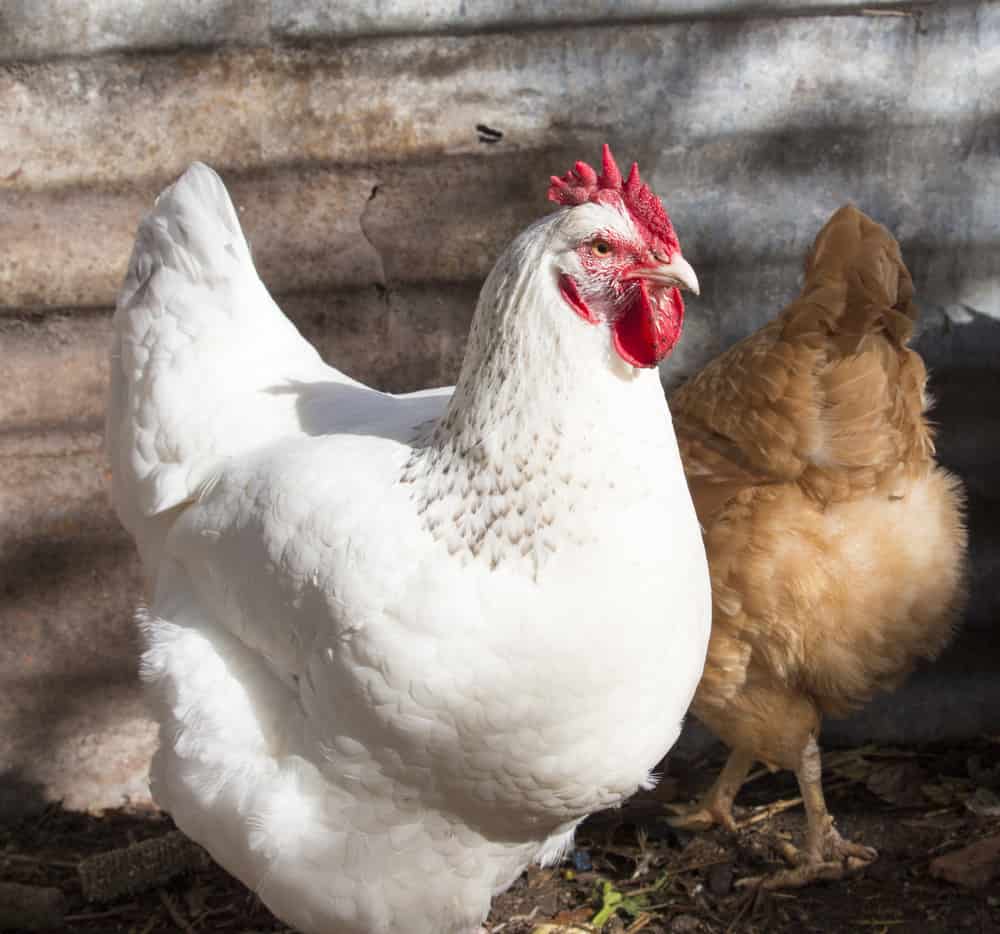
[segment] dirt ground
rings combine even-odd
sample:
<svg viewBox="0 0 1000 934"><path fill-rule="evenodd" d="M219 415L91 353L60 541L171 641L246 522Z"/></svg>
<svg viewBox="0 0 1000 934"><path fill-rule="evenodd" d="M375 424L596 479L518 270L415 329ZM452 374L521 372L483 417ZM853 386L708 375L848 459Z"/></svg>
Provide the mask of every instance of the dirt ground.
<svg viewBox="0 0 1000 934"><path fill-rule="evenodd" d="M737 886L738 880L779 867L771 842L778 836L797 838L802 826L802 808L794 806L796 790L791 776L758 774L741 794L737 816L743 825L736 838L717 830L698 835L673 831L664 821L666 800L686 800L709 783L720 760L716 755L682 769L673 763L658 792L634 799L622 810L595 815L581 827L575 852L561 866L547 870L532 869L495 903L487 925L492 934L541 934L588 931L699 934L843 932L880 934L1000 932L1000 863L996 878L972 888L934 878L929 870L932 859L1000 834L1000 738L988 738L959 748L865 749L833 752L827 755L825 782L829 803L842 833L879 849L879 859L858 877L789 892L765 893ZM38 818L0 829L0 883L54 887L64 894L55 910L65 931L142 934L162 932L289 932L241 884L201 858L201 852L183 843L186 855L196 854L195 867L165 882L128 867L136 848L123 854L115 852L145 840L164 838L172 829L169 819L157 813L114 812L98 817L67 812L54 805ZM80 861L111 852L115 858L102 870L115 888L117 872L133 892L88 903L81 884Z"/></svg>

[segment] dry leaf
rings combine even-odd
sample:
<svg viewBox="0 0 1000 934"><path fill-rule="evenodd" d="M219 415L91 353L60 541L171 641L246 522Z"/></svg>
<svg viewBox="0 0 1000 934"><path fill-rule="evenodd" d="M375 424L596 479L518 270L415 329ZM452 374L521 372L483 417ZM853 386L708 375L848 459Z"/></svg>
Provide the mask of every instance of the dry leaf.
<svg viewBox="0 0 1000 934"><path fill-rule="evenodd" d="M866 787L883 800L892 805L902 807L920 806L926 803L921 788L927 777L925 771L912 760L897 761L882 763L873 766L866 780Z"/></svg>
<svg viewBox="0 0 1000 934"><path fill-rule="evenodd" d="M930 865L930 872L932 876L969 888L980 888L986 885L1000 873L1000 835L981 840L962 849L948 853L933 860Z"/></svg>
<svg viewBox="0 0 1000 934"><path fill-rule="evenodd" d="M1000 817L1000 800L996 793L987 788L978 788L971 796L965 800L965 807L979 818L993 818Z"/></svg>

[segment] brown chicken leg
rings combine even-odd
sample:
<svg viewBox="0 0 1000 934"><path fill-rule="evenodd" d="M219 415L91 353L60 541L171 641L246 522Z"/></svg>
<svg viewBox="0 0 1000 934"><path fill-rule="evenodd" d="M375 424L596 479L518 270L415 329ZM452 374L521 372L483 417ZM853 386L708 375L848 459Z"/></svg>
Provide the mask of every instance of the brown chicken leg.
<svg viewBox="0 0 1000 934"><path fill-rule="evenodd" d="M754 760L752 754L734 748L713 785L695 805L671 805L667 806L677 815L667 820L670 825L679 829L702 831L718 824L732 832L737 829L732 810L734 800L744 782Z"/></svg>
<svg viewBox="0 0 1000 934"><path fill-rule="evenodd" d="M807 824L805 846L800 850L787 843L782 848L783 854L794 866L768 876L744 878L738 882L740 886L758 885L766 889L799 888L815 881L839 879L866 866L878 857L877 851L873 848L846 840L839 834L827 809L822 786L822 772L820 750L814 738L810 737L803 750L796 774L805 807Z"/></svg>
<svg viewBox="0 0 1000 934"><path fill-rule="evenodd" d="M759 885L766 889L797 888L815 881L839 879L866 866L877 857L877 851L872 848L846 840L839 834L827 809L823 792L820 750L814 738L810 737L804 746L798 766L795 770L805 807L807 827L804 847L800 849L786 842L779 842L779 850L792 866L768 876L752 877L740 880L740 886ZM737 825L732 813L732 805L754 760L752 754L742 750L733 750L713 785L695 805L670 805L676 816L667 820L673 827L700 832L716 824L735 832Z"/></svg>
<svg viewBox="0 0 1000 934"><path fill-rule="evenodd" d="M818 739L824 717L844 717L880 692L896 688L920 659L934 659L952 637L964 602L966 541L961 484L934 461L933 430L927 418L926 370L919 354L908 346L918 315L912 280L892 234L850 204L838 210L820 232L806 260L803 290L773 321L729 348L671 394L670 405L684 468L703 533L712 579L712 632L702 677L691 712L731 749L798 775L808 827L801 849L775 841L792 866L766 880L767 887L800 886L814 879L838 878L876 858L873 850L844 840L835 829L823 799ZM745 774L736 753L707 797L677 821L683 826L732 825L731 800Z"/></svg>

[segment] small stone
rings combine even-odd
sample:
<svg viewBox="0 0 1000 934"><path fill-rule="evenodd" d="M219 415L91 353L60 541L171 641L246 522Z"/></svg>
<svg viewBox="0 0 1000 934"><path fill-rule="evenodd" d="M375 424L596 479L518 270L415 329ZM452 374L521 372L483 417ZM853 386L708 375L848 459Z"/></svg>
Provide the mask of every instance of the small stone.
<svg viewBox="0 0 1000 934"><path fill-rule="evenodd" d="M707 882L709 890L716 896L725 896L729 894L732 888L733 880L733 872L732 865L727 863L713 866L709 869Z"/></svg>
<svg viewBox="0 0 1000 934"><path fill-rule="evenodd" d="M701 929L701 923L697 917L690 915L679 915L670 922L669 930L670 934L697 934Z"/></svg>
<svg viewBox="0 0 1000 934"><path fill-rule="evenodd" d="M976 789L973 795L965 800L965 808L980 818L989 819L1000 817L1000 798L989 788L981 787Z"/></svg>
<svg viewBox="0 0 1000 934"><path fill-rule="evenodd" d="M693 834L673 827L663 818L644 824L648 839L655 842L666 841L669 845L683 849L693 838Z"/></svg>

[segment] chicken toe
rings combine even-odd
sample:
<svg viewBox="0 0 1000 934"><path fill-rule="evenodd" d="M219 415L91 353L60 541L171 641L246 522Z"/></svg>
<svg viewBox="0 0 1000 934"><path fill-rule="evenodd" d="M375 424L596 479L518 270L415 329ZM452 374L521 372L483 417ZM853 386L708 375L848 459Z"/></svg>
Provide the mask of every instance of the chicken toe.
<svg viewBox="0 0 1000 934"><path fill-rule="evenodd" d="M733 802L744 782L754 760L750 754L740 750L733 750L715 782L698 803L691 805L667 805L676 816L668 818L668 823L675 828L694 831L703 831L717 824L733 833L738 829L732 811Z"/></svg>
<svg viewBox="0 0 1000 934"><path fill-rule="evenodd" d="M822 773L819 747L814 738L810 738L803 750L801 763L796 772L807 816L807 832L804 864L814 864L837 862L846 865L852 861L859 863L858 868L871 862L877 857L877 851L872 848L844 839L837 830L826 806L822 785Z"/></svg>
<svg viewBox="0 0 1000 934"><path fill-rule="evenodd" d="M766 890L776 890L801 888L816 882L841 880L866 865L855 866L839 861L819 862L805 862L800 865L763 876L741 878L735 884L738 888L760 888Z"/></svg>
<svg viewBox="0 0 1000 934"><path fill-rule="evenodd" d="M779 853L791 864L789 868L775 872L769 875L743 878L735 884L741 888L761 888L765 890L775 890L801 888L816 882L840 880L856 873L868 866L878 855L875 849L843 839L833 826L831 821L824 836L821 850L817 852L808 848L800 849L786 842L778 847Z"/></svg>
<svg viewBox="0 0 1000 934"><path fill-rule="evenodd" d="M874 848L844 839L837 830L826 806L822 788L820 752L815 739L810 737L803 750L800 766L796 771L806 812L807 828L805 845L801 850L785 842L779 850L792 867L766 876L743 878L736 884L742 887L759 887L769 890L799 888L818 881L838 880L862 870L878 857Z"/></svg>
<svg viewBox="0 0 1000 934"><path fill-rule="evenodd" d="M821 840L819 853L811 858L807 857L805 862L839 862L846 865L857 864L854 868L862 868L876 859L878 855L877 849L845 839L840 835L830 818Z"/></svg>
<svg viewBox="0 0 1000 934"><path fill-rule="evenodd" d="M682 805L676 804L666 805L673 814L665 820L672 827L676 829L697 832L704 831L718 825L732 832L737 829L731 808L723 807L715 807L703 801Z"/></svg>

